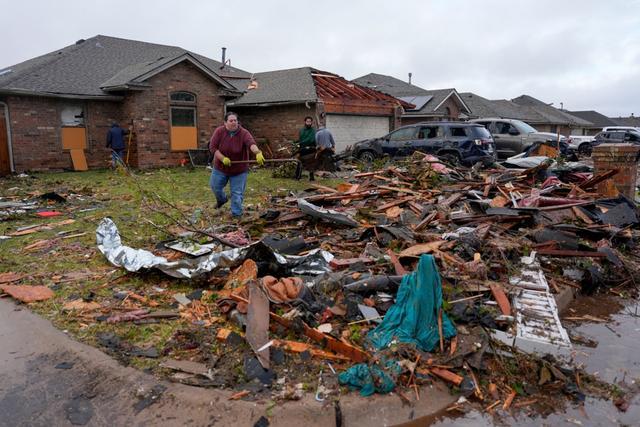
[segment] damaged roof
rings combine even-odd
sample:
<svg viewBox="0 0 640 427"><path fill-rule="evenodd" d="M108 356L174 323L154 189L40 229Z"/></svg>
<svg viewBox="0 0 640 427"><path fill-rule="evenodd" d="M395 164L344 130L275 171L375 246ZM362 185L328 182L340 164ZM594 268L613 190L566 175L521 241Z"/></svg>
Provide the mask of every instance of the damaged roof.
<svg viewBox="0 0 640 427"><path fill-rule="evenodd" d="M458 100L462 110L466 110L470 114L470 109L459 95L455 88L438 89L428 90L408 83L394 77L375 73L370 74L354 79L353 82L366 87L380 91L415 105L415 109L406 109L405 116L412 116L437 115L443 104L448 98L453 97Z"/></svg>
<svg viewBox="0 0 640 427"><path fill-rule="evenodd" d="M350 82L338 75L310 67L302 67L300 68L279 70L254 74L246 86L238 88L247 91L243 96L228 103L228 105L246 106L251 105L263 105L312 102L335 100L341 101L346 100L362 100L376 102L400 104L405 108L413 108L412 104L400 100L381 92Z"/></svg>
<svg viewBox="0 0 640 427"><path fill-rule="evenodd" d="M293 103L316 102L318 98L311 73L312 67L303 67L301 68L278 70L253 74L253 80L257 83L257 87L253 89L248 89L248 85L251 81L246 81L247 85L239 89L246 92L243 96L228 103L230 105L244 105Z"/></svg>
<svg viewBox="0 0 640 427"><path fill-rule="evenodd" d="M190 62L225 88L232 91L237 90L232 83L234 79L245 79L251 77L248 72L228 66L221 68L222 63L175 46L169 46L106 36L98 35L86 40L81 40L69 46L0 70L0 92L46 95L61 95L96 98L111 97L110 90L122 90L138 86L144 86L144 80L178 63L185 61Z"/></svg>

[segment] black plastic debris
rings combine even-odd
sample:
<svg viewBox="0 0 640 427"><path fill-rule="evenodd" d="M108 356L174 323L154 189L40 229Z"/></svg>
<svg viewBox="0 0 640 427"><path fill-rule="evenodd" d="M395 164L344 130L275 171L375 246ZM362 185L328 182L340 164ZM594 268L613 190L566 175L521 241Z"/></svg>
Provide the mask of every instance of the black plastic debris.
<svg viewBox="0 0 640 427"><path fill-rule="evenodd" d="M263 238L262 242L275 251L283 254L292 255L296 255L303 251L307 250L307 244L302 237L298 237L291 239L284 238L278 235L270 235Z"/></svg>
<svg viewBox="0 0 640 427"><path fill-rule="evenodd" d="M66 198L62 196L55 192L48 192L41 195L40 194L40 199L44 200L51 201L58 203L66 203Z"/></svg>
<svg viewBox="0 0 640 427"><path fill-rule="evenodd" d="M255 356L245 356L244 363L244 369L246 377L250 380L258 379L261 383L267 386L271 385L276 376L274 372L270 369L264 369L258 360Z"/></svg>

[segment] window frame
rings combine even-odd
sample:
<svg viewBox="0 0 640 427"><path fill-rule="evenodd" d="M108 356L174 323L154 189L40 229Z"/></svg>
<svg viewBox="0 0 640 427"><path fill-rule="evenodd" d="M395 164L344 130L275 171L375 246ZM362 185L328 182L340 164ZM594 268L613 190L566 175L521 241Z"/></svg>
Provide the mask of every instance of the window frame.
<svg viewBox="0 0 640 427"><path fill-rule="evenodd" d="M193 127L197 128L197 110L196 106L188 106L174 105L170 105L169 110L170 108L169 115L169 123L171 127ZM189 110L193 111L193 125L191 126L179 125L174 125L173 122L173 109Z"/></svg>
<svg viewBox="0 0 640 427"><path fill-rule="evenodd" d="M174 91L168 93L170 106L171 105L193 105L195 106L197 102L197 98L196 94L188 91ZM187 94L193 97L193 101L181 100L176 100L172 99L172 96L178 94Z"/></svg>

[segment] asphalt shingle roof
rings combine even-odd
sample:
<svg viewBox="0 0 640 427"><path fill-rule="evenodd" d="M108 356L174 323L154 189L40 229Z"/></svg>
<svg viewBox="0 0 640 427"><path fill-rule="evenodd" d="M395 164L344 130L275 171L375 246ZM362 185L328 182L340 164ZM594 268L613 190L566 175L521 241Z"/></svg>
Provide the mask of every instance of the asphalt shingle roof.
<svg viewBox="0 0 640 427"><path fill-rule="evenodd" d="M0 70L0 90L12 90L44 94L59 94L85 96L109 96L110 94L102 89L106 83L115 85L125 83L144 73L184 55L190 56L198 61L213 73L229 81L251 77L248 72L227 66L220 70L221 63L178 47L98 35L64 48Z"/></svg>
<svg viewBox="0 0 640 427"><path fill-rule="evenodd" d="M592 110L588 110L586 111L569 111L568 113L574 116L590 122L596 127L617 126L616 122L604 115L596 111Z"/></svg>
<svg viewBox="0 0 640 427"><path fill-rule="evenodd" d="M432 96L419 110L414 110L406 111L404 115L417 115L432 114L436 112L435 108L441 104L452 92L457 93L454 88L428 90L408 83L402 80L390 76L373 73L371 73L353 80L352 81L360 85L371 88L395 97L426 96Z"/></svg>
<svg viewBox="0 0 640 427"><path fill-rule="evenodd" d="M259 86L257 88L248 90L243 96L230 102L229 105L247 105L273 103L317 101L318 97L316 91L315 85L311 74L313 70L310 66L300 68L280 70L258 73L252 75Z"/></svg>
<svg viewBox="0 0 640 427"><path fill-rule="evenodd" d="M614 124L618 126L640 127L640 117L630 116L632 117L625 117L609 118L616 123Z"/></svg>
<svg viewBox="0 0 640 427"><path fill-rule="evenodd" d="M520 105L531 108L538 114L544 117L549 123L570 125L577 126L590 126L593 124L587 120L577 117L553 107L539 100L528 95L522 95L518 97L511 100Z"/></svg>

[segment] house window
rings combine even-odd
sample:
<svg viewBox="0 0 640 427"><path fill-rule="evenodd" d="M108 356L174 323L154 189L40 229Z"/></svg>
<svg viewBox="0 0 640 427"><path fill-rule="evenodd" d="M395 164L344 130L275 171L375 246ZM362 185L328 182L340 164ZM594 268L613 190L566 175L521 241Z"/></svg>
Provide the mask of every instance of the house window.
<svg viewBox="0 0 640 427"><path fill-rule="evenodd" d="M449 107L445 107L445 111L444 109L445 114L445 118L447 119L451 119L451 111Z"/></svg>
<svg viewBox="0 0 640 427"><path fill-rule="evenodd" d="M196 109L193 107L175 107L171 106L171 123L172 127L174 126L187 127L195 127L195 115Z"/></svg>
<svg viewBox="0 0 640 427"><path fill-rule="evenodd" d="M557 133L557 125L551 125L550 127L550 131L548 132L553 133Z"/></svg>
<svg viewBox="0 0 640 427"><path fill-rule="evenodd" d="M172 92L169 96L170 102L171 150L178 151L182 151L192 149L197 149L197 128L196 119L197 113L196 96L191 93L182 91L180 92Z"/></svg>
<svg viewBox="0 0 640 427"><path fill-rule="evenodd" d="M87 146L87 142L85 124L85 114L83 105L75 103L65 103L60 106L60 120L62 148L68 150L84 150Z"/></svg>
<svg viewBox="0 0 640 427"><path fill-rule="evenodd" d="M187 92L175 92L170 94L170 100L173 102L182 102L195 103L196 99L194 94Z"/></svg>
<svg viewBox="0 0 640 427"><path fill-rule="evenodd" d="M84 126L84 111L82 105L64 105L62 108L60 113L61 123L62 126Z"/></svg>

